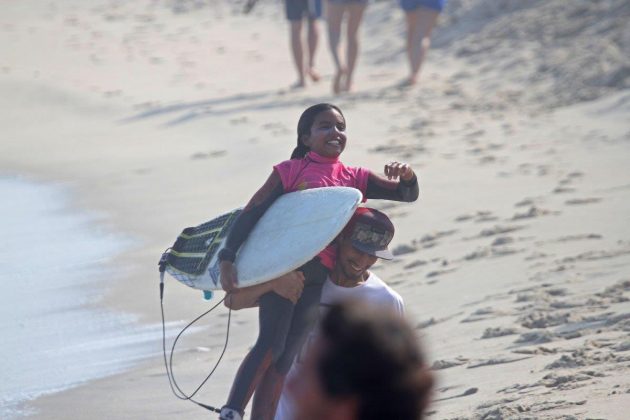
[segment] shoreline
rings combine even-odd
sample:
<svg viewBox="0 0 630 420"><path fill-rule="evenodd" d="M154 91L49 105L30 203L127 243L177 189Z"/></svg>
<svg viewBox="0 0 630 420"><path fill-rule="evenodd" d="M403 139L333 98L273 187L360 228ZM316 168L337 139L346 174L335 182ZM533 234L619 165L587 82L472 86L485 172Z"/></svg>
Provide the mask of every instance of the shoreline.
<svg viewBox="0 0 630 420"><path fill-rule="evenodd" d="M28 413L31 402L48 395L54 395L133 368L137 364L157 356L148 352L162 339L159 324L140 324L130 311L115 312L103 301L107 279L119 276L122 272L115 266L114 259L135 245L133 239L98 225L104 215L77 209L71 205L74 191L66 184L36 181L26 176L3 174L0 180L3 195L10 205L2 210L2 219L11 225L3 229L4 236L13 246L2 254L7 283L3 295L3 330L9 337L3 348L3 359L13 361L4 368L6 382L3 386L2 413L9 418L19 418ZM20 263L25 256L30 256L28 265ZM173 336L172 325L168 325L167 336Z"/></svg>

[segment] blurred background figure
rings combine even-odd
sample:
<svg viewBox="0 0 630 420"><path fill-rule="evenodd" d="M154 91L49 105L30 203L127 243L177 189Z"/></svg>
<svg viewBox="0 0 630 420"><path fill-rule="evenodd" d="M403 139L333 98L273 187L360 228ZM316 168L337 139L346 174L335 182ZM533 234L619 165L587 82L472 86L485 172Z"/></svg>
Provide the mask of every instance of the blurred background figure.
<svg viewBox="0 0 630 420"><path fill-rule="evenodd" d="M317 21L322 15L322 0L285 0L285 9L287 18L290 23L290 38L292 55L298 74L298 80L291 86L294 88L303 88L306 84L306 76L310 77L313 82L319 81L320 77L315 68L315 55L319 41L319 30ZM302 39L302 25L305 20L307 27L306 44Z"/></svg>
<svg viewBox="0 0 630 420"><path fill-rule="evenodd" d="M408 78L402 82L404 86L412 86L417 83L418 75L423 62L430 47L430 38L440 13L442 10L447 0L400 0L401 7L405 11L407 31L407 52L410 68L410 73Z"/></svg>
<svg viewBox="0 0 630 420"><path fill-rule="evenodd" d="M367 5L367 0L328 0L326 13L329 39L329 43L335 66L336 72L333 78L333 84L332 89L335 94L352 90L352 79L357 60L359 49L358 31ZM347 39L346 48L345 59L340 58L341 28L344 17L346 21L346 35Z"/></svg>
<svg viewBox="0 0 630 420"><path fill-rule="evenodd" d="M306 355L301 375L290 379L287 386L294 399L298 413L296 418L300 420L324 419L329 420L360 420L383 419L412 420L421 419L428 405L433 378L424 361L413 330L402 318L387 311L380 311L356 302L347 302L333 305L323 319L320 332Z"/></svg>

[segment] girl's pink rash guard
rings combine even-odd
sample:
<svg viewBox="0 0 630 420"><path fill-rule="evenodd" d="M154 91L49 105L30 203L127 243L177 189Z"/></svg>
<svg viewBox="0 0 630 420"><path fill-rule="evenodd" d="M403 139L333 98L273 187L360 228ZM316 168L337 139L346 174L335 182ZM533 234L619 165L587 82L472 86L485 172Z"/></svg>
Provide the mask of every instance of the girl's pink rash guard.
<svg viewBox="0 0 630 420"><path fill-rule="evenodd" d="M366 168L346 166L336 158L330 158L319 155L310 151L303 159L297 159L287 160L273 167L280 177L285 192L290 192L321 187L340 186L352 187L358 189L363 195L364 203L370 171ZM318 255L323 265L332 270L336 259L336 247L331 244Z"/></svg>

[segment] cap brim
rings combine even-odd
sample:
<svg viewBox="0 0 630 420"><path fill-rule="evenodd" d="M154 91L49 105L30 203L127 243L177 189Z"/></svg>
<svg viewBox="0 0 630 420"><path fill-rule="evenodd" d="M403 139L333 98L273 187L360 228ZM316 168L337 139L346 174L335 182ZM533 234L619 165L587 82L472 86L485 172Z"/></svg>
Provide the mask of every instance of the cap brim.
<svg viewBox="0 0 630 420"><path fill-rule="evenodd" d="M382 259L388 260L392 260L394 257L392 253L387 249L383 249L379 250L369 247L365 246L365 245L353 240L352 243L355 248L367 254L375 256Z"/></svg>

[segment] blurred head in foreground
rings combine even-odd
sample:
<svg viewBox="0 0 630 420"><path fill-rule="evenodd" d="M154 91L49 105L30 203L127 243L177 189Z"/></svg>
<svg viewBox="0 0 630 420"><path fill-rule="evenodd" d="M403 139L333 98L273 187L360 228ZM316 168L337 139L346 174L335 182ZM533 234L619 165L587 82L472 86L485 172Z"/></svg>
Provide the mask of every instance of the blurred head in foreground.
<svg viewBox="0 0 630 420"><path fill-rule="evenodd" d="M291 380L287 385L297 407L296 419L303 420L319 419L334 420L364 420L381 419L416 420L421 418L428 404L433 378L424 361L414 333L406 321L395 315L377 310L354 301L332 306L320 325L320 332L306 356L301 374Z"/></svg>

